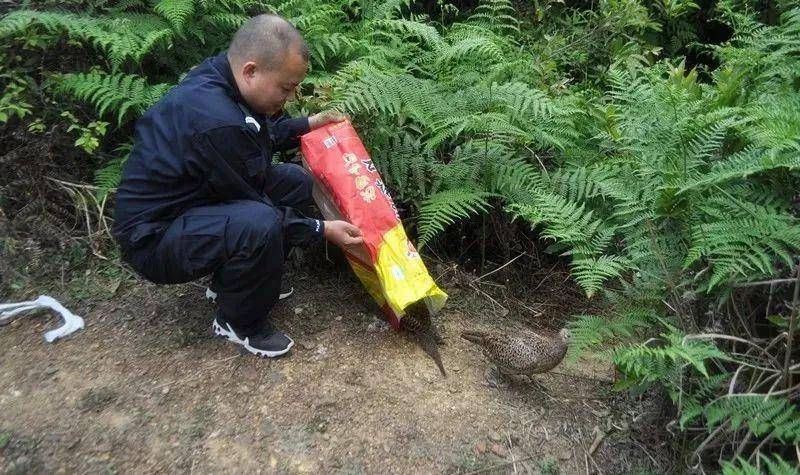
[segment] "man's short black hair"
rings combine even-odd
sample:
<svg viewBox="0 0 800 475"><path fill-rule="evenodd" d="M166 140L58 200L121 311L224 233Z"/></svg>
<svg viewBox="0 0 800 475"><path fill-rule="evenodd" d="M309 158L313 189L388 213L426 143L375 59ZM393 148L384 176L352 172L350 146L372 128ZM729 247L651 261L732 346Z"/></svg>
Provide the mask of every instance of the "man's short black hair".
<svg viewBox="0 0 800 475"><path fill-rule="evenodd" d="M229 61L237 65L250 61L254 61L268 69L277 69L291 50L297 53L306 61L310 60L308 47L300 31L287 21L278 15L263 14L254 17L245 22L237 31L230 45L228 52Z"/></svg>

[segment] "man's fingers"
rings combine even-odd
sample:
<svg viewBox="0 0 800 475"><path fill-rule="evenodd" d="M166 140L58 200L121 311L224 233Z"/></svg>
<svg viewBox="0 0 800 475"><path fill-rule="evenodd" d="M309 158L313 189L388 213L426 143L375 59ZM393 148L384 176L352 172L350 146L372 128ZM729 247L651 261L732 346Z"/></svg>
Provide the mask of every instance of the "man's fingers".
<svg viewBox="0 0 800 475"><path fill-rule="evenodd" d="M357 245L365 243L363 237L352 237L350 238L349 238L346 244L349 245Z"/></svg>
<svg viewBox="0 0 800 475"><path fill-rule="evenodd" d="M362 236L362 233L360 229L356 226L350 223L346 222L346 231L349 235L356 236Z"/></svg>
<svg viewBox="0 0 800 475"><path fill-rule="evenodd" d="M349 120L349 115L338 111L330 111L332 112L328 115L329 119L335 122L340 122L345 120Z"/></svg>

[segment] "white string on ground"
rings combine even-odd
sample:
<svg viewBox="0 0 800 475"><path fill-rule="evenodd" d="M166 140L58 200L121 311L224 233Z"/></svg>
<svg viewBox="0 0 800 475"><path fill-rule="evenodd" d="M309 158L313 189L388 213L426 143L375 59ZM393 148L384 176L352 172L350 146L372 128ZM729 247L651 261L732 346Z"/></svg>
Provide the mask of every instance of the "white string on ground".
<svg viewBox="0 0 800 475"><path fill-rule="evenodd" d="M44 337L46 341L51 343L57 339L68 335L80 329L84 328L84 320L79 316L74 314L67 309L51 296L41 295L36 300L13 303L0 304L0 323L4 322L19 314L26 312L46 308L56 312L64 319L64 324L56 329L45 332Z"/></svg>

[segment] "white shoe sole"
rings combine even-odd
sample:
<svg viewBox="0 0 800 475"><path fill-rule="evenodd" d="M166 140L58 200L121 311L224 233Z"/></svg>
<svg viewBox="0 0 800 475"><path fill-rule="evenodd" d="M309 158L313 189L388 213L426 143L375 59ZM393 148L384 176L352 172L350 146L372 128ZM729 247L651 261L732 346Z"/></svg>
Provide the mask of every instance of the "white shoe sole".
<svg viewBox="0 0 800 475"><path fill-rule="evenodd" d="M227 339L227 340L243 346L249 352L258 356L270 358L283 355L289 352L294 345L294 342L288 335L289 343L285 349L276 351L261 350L253 347L249 344L249 338L240 339L228 324L225 325L229 328L221 327L215 319L212 325L213 331L216 336Z"/></svg>
<svg viewBox="0 0 800 475"><path fill-rule="evenodd" d="M206 299L212 302L212 303L216 303L216 301L218 294L207 287L205 294ZM279 300L283 300L283 299L287 298L293 294L293 286L287 292L279 294Z"/></svg>

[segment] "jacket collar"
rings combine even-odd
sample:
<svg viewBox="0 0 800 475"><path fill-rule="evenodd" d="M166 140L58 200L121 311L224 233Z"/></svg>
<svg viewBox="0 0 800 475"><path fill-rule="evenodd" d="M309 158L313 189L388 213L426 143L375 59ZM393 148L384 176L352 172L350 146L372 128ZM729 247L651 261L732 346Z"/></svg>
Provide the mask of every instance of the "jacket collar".
<svg viewBox="0 0 800 475"><path fill-rule="evenodd" d="M249 108L241 94L235 80L227 55L227 51L222 51L221 53L211 59L212 66L218 71L225 81L226 85L226 91L231 98L238 103L243 105Z"/></svg>

